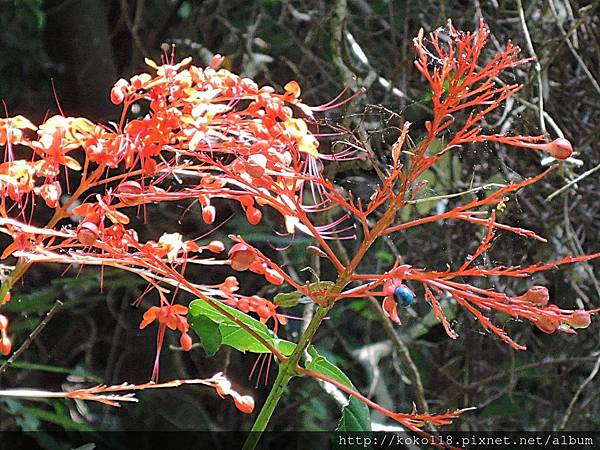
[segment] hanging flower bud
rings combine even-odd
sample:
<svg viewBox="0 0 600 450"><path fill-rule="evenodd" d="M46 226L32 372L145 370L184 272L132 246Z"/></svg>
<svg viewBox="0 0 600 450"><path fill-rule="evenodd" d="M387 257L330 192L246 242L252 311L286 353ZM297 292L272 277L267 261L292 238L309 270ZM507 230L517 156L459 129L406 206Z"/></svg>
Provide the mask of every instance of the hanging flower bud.
<svg viewBox="0 0 600 450"><path fill-rule="evenodd" d="M202 216L205 223L209 225L213 223L215 219L216 213L214 206L210 205L206 206L202 206Z"/></svg>
<svg viewBox="0 0 600 450"><path fill-rule="evenodd" d="M216 390L219 396L223 398L231 393L231 382L225 378L221 378L216 382L215 387Z"/></svg>
<svg viewBox="0 0 600 450"><path fill-rule="evenodd" d="M0 352L6 357L9 353L10 354L12 346L11 340L4 334L1 340L0 341Z"/></svg>
<svg viewBox="0 0 600 450"><path fill-rule="evenodd" d="M264 263L257 259L256 260L252 262L249 266L249 270L257 274L262 275L266 273L267 267Z"/></svg>
<svg viewBox="0 0 600 450"><path fill-rule="evenodd" d="M95 243L99 233L98 227L95 223L88 221L83 221L77 228L77 237L80 243L86 246L90 246Z"/></svg>
<svg viewBox="0 0 600 450"><path fill-rule="evenodd" d="M128 82L124 79L120 78L115 84L111 91L110 97L113 104L117 105L121 104L124 100L127 92Z"/></svg>
<svg viewBox="0 0 600 450"><path fill-rule="evenodd" d="M5 315L1 314L0 315L0 331L6 330L8 326L9 322L8 318Z"/></svg>
<svg viewBox="0 0 600 450"><path fill-rule="evenodd" d="M116 188L116 193L125 195L120 196L120 200L127 205L132 205L137 203L137 200L132 196L138 196L142 194L143 190L141 184L135 181L130 180L122 183Z"/></svg>
<svg viewBox="0 0 600 450"><path fill-rule="evenodd" d="M254 207L248 207L246 211L246 216L249 223L253 225L257 225L261 221L262 215L261 211L258 209Z"/></svg>
<svg viewBox="0 0 600 450"><path fill-rule="evenodd" d="M244 297L238 300L235 306L242 312L247 313L250 311L250 302L248 298Z"/></svg>
<svg viewBox="0 0 600 450"><path fill-rule="evenodd" d="M267 158L265 155L258 153L259 154L254 154L248 157L246 168L247 173L254 178L262 177L264 175L267 163Z"/></svg>
<svg viewBox="0 0 600 450"><path fill-rule="evenodd" d="M259 315L261 322L266 322L271 316L271 310L265 305L260 305L255 308L255 312Z"/></svg>
<svg viewBox="0 0 600 450"><path fill-rule="evenodd" d="M222 64L225 59L225 57L219 54L215 54L212 59L211 62L210 66L212 69L216 69Z"/></svg>
<svg viewBox="0 0 600 450"><path fill-rule="evenodd" d="M192 339L188 333L182 333L180 339L180 344L183 349L183 350L188 351L192 348Z"/></svg>
<svg viewBox="0 0 600 450"><path fill-rule="evenodd" d="M39 192L41 196L45 201L48 207L52 208L56 208L59 204L59 200L61 193L61 186L57 181L52 183L48 183L43 185L39 188Z"/></svg>
<svg viewBox="0 0 600 450"><path fill-rule="evenodd" d="M224 282L219 285L220 289L224 292L230 294L238 290L239 288L239 284L237 278L234 276L228 276L225 280Z"/></svg>
<svg viewBox="0 0 600 450"><path fill-rule="evenodd" d="M254 400L251 396L245 395L246 396L233 395L234 402L236 407L242 412L248 414L252 413L254 409Z"/></svg>
<svg viewBox="0 0 600 450"><path fill-rule="evenodd" d="M550 334L554 333L558 329L561 324L559 318L552 318L541 316L534 322L538 328L545 333Z"/></svg>
<svg viewBox="0 0 600 450"><path fill-rule="evenodd" d="M9 322L8 318L0 313L0 332L2 337L0 340L0 352L5 356L11 352L12 344L10 340L7 335L7 330Z"/></svg>
<svg viewBox="0 0 600 450"><path fill-rule="evenodd" d="M545 152L549 154L554 158L558 160L564 160L568 158L572 155L573 151L571 143L566 138L558 138L548 143L536 143L532 142L532 139L524 139L521 137L508 137L501 135L497 135L493 140L500 142L502 142L519 147Z"/></svg>
<svg viewBox="0 0 600 450"><path fill-rule="evenodd" d="M274 285L280 285L283 283L284 279L282 275L278 272L272 269L268 268L265 272L265 279L269 282Z"/></svg>
<svg viewBox="0 0 600 450"><path fill-rule="evenodd" d="M298 83L294 80L293 80L289 82L284 86L284 89L289 96L294 99L298 99L299 98L301 93L301 89Z"/></svg>

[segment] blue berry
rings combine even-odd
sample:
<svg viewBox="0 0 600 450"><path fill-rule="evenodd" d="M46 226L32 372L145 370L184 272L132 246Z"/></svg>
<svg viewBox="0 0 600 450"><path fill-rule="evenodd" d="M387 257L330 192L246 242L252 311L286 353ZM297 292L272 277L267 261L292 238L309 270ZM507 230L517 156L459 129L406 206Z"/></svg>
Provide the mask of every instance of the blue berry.
<svg viewBox="0 0 600 450"><path fill-rule="evenodd" d="M403 307L408 307L413 303L414 299L414 295L411 290L404 286L400 286L395 288L394 292L394 296L399 305Z"/></svg>

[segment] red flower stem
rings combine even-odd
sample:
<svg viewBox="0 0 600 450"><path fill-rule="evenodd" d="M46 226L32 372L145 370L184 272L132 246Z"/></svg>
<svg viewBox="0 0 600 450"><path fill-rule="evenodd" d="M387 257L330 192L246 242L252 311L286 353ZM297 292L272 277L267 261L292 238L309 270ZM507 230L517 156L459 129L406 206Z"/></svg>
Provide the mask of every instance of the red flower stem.
<svg viewBox="0 0 600 450"><path fill-rule="evenodd" d="M100 165L92 174L90 177L86 177L85 174L79 187L78 188L64 205L56 209L52 217L44 228L51 229L61 220L67 216L69 208L90 186L104 171L105 167ZM21 259L15 264L15 267L8 278L4 281L0 287L0 299L4 299L6 295L14 285L26 272L32 264ZM88 164L87 157L83 167L87 170Z"/></svg>

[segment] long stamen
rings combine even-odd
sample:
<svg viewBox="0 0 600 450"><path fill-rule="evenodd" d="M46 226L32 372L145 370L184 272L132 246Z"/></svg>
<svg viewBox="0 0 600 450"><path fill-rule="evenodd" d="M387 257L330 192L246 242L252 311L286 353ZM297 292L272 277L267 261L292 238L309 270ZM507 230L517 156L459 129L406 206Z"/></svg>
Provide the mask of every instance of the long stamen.
<svg viewBox="0 0 600 450"><path fill-rule="evenodd" d="M159 364L162 346L163 344L166 327L165 325L161 323L158 330L156 344L157 342L157 347L154 365L151 378L151 381L158 382L159 372Z"/></svg>

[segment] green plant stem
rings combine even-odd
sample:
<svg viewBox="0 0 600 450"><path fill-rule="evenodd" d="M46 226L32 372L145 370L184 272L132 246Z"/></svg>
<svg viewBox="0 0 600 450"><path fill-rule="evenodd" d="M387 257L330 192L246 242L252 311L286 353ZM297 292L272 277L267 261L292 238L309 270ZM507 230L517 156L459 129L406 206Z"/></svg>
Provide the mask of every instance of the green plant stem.
<svg viewBox="0 0 600 450"><path fill-rule="evenodd" d="M293 377L297 376L296 367L300 359L304 352L310 344L316 332L324 319L330 311L332 306L327 307L318 307L313 316L305 332L301 337L293 352L287 360L280 364L278 375L268 396L259 413L251 430L251 432L244 445L242 450L254 450L263 433L266 428L271 417L289 382Z"/></svg>
<svg viewBox="0 0 600 450"><path fill-rule="evenodd" d="M262 407L249 435L244 444L243 450L254 450L265 429L288 384L292 377L288 372L283 364L279 368L278 375L270 392L265 402Z"/></svg>
<svg viewBox="0 0 600 450"><path fill-rule="evenodd" d="M281 363L278 375L270 392L258 416L244 445L242 450L254 450L290 380L297 375L296 368L304 352L308 347L322 322L334 305L334 301L324 306L319 306L315 312L306 330L301 336L299 341L293 352L287 360ZM334 293L339 293L351 282L353 273L360 263L368 250L373 243L393 220L397 211L405 205L404 196L406 189L406 183L398 194L394 195L391 199L389 208L368 234L350 262L339 274L335 285L329 292Z"/></svg>

